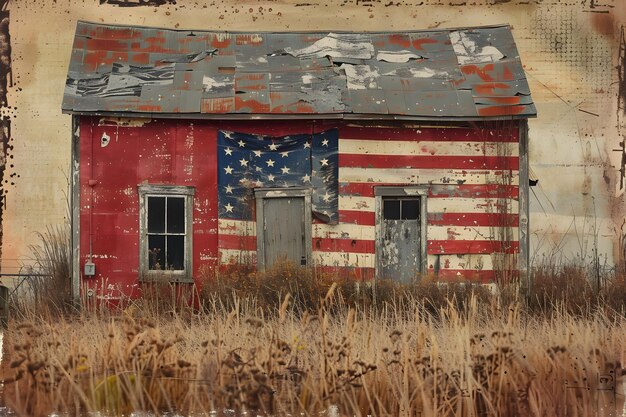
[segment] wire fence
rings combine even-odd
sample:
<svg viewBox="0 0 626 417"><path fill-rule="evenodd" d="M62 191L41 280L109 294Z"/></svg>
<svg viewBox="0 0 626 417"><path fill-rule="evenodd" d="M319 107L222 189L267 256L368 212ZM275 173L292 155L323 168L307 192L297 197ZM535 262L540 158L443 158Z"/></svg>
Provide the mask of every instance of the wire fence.
<svg viewBox="0 0 626 417"><path fill-rule="evenodd" d="M32 283L36 280L49 279L51 276L43 271L41 269L35 260L25 259L8 259L4 258L0 271L0 286L8 288L8 299L16 296L25 297L32 294Z"/></svg>

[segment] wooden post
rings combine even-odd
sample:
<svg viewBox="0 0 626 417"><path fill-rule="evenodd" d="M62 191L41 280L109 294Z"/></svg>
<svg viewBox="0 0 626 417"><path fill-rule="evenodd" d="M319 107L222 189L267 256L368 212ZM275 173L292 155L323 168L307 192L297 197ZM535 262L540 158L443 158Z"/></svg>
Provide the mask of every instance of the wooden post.
<svg viewBox="0 0 626 417"><path fill-rule="evenodd" d="M70 180L71 184L70 202L71 212L71 240L72 244L71 279L71 293L72 301L77 309L80 307L80 279L81 275L80 260L80 180L79 176L80 168L80 116L72 115L72 127Z"/></svg>
<svg viewBox="0 0 626 417"><path fill-rule="evenodd" d="M520 251L518 261L518 266L520 278L520 286L521 294L528 300L532 287L530 267L529 215L529 160L528 137L528 123L524 119L519 126L519 224L519 245Z"/></svg>

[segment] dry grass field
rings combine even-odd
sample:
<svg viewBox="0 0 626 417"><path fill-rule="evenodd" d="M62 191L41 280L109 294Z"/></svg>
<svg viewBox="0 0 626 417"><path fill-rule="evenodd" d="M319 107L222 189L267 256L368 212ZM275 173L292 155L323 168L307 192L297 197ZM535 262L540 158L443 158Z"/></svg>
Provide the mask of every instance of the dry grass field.
<svg viewBox="0 0 626 417"><path fill-rule="evenodd" d="M523 306L474 286L439 286L425 282L414 288L378 288L377 299L363 289L358 293L347 291L345 285L293 287L295 270L284 269L265 281L247 276L246 289L237 284L237 276L194 295L195 307L178 308L171 298L181 298L180 292L167 299L162 292L150 292L117 311L97 310L71 314L53 314L21 308L16 311L5 333L4 359L0 377L4 380L4 401L19 415L43 416L55 412L77 415L100 411L101 415L126 415L137 410L185 415L352 416L622 416L624 405L624 360L626 356L626 318L604 300L585 298L585 286L573 285L571 290L543 287L542 292L551 296Z"/></svg>

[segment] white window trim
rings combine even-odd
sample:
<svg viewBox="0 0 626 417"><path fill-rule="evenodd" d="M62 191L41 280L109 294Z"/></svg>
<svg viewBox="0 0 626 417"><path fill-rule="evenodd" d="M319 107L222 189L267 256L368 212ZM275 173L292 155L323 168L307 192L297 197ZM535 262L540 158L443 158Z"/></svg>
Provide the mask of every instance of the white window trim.
<svg viewBox="0 0 626 417"><path fill-rule="evenodd" d="M374 186L376 219L375 232L376 239L375 244L376 261L375 264L375 275L378 280L380 278L381 264L381 250L383 239L383 232L382 228L383 220L383 197L420 197L420 254L421 258L420 267L420 273L424 275L427 271L427 199L429 188L428 186Z"/></svg>
<svg viewBox="0 0 626 417"><path fill-rule="evenodd" d="M193 240L193 197L195 193L195 187L166 185L138 184L139 202L139 277L141 281L157 281L166 280L169 282L193 282L192 268L193 248L192 244ZM185 197L185 251L184 270L149 270L148 250L147 211L147 197Z"/></svg>

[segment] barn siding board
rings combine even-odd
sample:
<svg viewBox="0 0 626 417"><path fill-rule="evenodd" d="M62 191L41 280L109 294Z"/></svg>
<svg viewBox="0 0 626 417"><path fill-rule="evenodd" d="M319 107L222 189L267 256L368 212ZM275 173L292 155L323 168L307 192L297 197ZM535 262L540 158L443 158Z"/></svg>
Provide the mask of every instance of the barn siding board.
<svg viewBox="0 0 626 417"><path fill-rule="evenodd" d="M72 116L72 130L70 179L71 183L71 244L72 250L71 277L72 283L71 288L72 302L78 307L80 303L80 282L82 262L81 264L80 240L81 238L80 231L81 208L80 199L80 189L81 185L80 178L80 164L81 132L86 123L81 123L81 118L78 116Z"/></svg>

